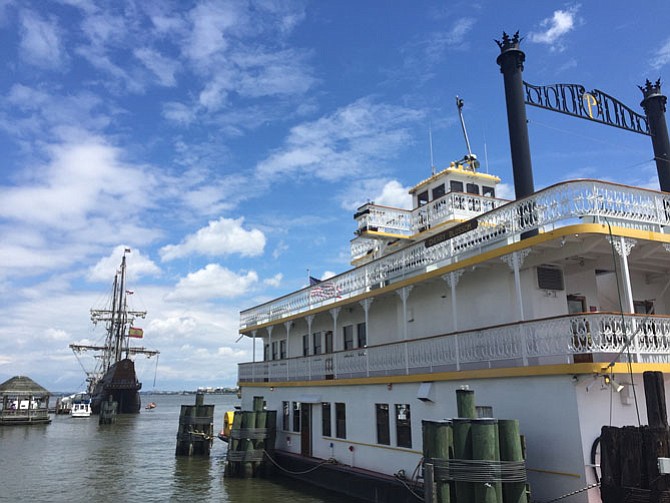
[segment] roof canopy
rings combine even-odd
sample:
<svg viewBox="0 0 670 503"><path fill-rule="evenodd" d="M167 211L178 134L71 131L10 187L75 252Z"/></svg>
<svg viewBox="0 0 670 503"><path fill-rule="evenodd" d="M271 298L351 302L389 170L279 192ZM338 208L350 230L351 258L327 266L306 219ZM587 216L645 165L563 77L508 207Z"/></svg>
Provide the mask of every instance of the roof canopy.
<svg viewBox="0 0 670 503"><path fill-rule="evenodd" d="M28 377L24 376L14 376L0 385L0 394L31 395L50 395L49 391Z"/></svg>

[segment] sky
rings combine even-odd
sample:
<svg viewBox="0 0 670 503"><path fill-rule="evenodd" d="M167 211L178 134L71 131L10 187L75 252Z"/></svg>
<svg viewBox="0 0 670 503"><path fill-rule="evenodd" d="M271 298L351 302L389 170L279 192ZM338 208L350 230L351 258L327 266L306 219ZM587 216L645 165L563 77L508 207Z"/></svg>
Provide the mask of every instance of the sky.
<svg viewBox="0 0 670 503"><path fill-rule="evenodd" d="M89 309L103 307L125 248L132 250L127 259L131 307L145 311L143 346L161 351L159 359L138 359L137 368L144 390L193 390L201 386L236 386L237 363L252 361L251 341L239 337L239 311L307 286L309 275L322 279L348 270L355 209L366 201L409 208L408 188L467 153L454 98L460 95L470 142L483 170L503 178L501 197L514 198L502 75L496 63L502 32L520 32L525 59L524 80L532 84L577 83L609 94L642 114L640 85L649 80L670 79L670 24L670 2L609 0L577 3L481 0L455 1L309 0L172 1L0 0L0 381L25 374L53 392L84 390L87 356L75 357L68 344L96 344L105 339L102 327L91 325ZM650 138L528 106L529 133L536 190L573 178L594 178L659 189Z"/></svg>

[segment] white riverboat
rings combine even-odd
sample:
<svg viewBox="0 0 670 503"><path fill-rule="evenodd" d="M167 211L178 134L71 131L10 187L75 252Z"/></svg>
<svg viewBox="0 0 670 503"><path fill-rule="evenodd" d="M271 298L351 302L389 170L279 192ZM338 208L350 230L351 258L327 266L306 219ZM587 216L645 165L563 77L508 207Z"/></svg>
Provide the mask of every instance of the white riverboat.
<svg viewBox="0 0 670 503"><path fill-rule="evenodd" d="M477 171L474 157L470 155L415 185L412 211L366 203L355 214L357 226L351 245L351 270L241 312L240 333L263 347L263 359L238 366L243 410L251 410L254 397L262 397L268 409L277 410L276 455L319 462L332 459L354 471L374 476L406 480L408 489L422 459L422 421L457 417L455 392L466 387L475 391L478 416L518 419L525 442L526 472L534 500L549 500L579 490L581 501L600 502L598 482L598 441L601 427L646 424L642 373L647 370L670 372L670 194L597 180L565 181L511 202L495 197L499 178Z"/></svg>

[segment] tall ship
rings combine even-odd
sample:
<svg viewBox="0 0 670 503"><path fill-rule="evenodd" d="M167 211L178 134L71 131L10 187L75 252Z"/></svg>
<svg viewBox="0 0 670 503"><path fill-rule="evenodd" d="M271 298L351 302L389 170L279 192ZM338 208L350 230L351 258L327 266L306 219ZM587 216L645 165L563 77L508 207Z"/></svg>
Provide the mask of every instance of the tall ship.
<svg viewBox="0 0 670 503"><path fill-rule="evenodd" d="M78 359L80 353L91 351L95 353L96 364L92 370L86 370L87 392L90 397L91 412L98 415L102 403L110 400L117 403L117 413L123 414L138 413L141 406L139 391L143 385L137 378L133 357L140 354L148 357L159 356L159 351L131 345L131 339L143 339L143 329L135 326L135 319L145 319L147 312L129 309L128 298L133 293L126 288L126 270L127 266L126 255L131 252L127 248L123 254L121 264L114 277L112 292L108 302L108 306L102 309L90 309L92 324L105 323L105 339L102 345L69 344Z"/></svg>
<svg viewBox="0 0 670 503"><path fill-rule="evenodd" d="M479 171L476 157L469 150L464 157L416 184L410 191L414 207L410 210L367 203L356 210L354 238L350 242L352 268L241 312L239 333L253 341L253 361L239 364L238 375L242 410L252 410L259 402L277 413L274 459L296 477L370 501L416 501L421 494L425 447L421 423L459 418L456 397L459 390L473 390L477 418L517 418L524 441L525 476L535 501L557 501L574 493L576 501L600 502L599 441L602 426L647 425L642 376L645 371L663 371L667 390L670 365L670 196L668 151L654 154L668 165L659 167L660 191L591 179L568 180L535 192L531 172L524 171L523 134L527 117L519 113L518 100L528 100L533 88L522 82L523 57L517 37L504 36L498 61L505 79L516 200L499 198L499 177ZM659 83L647 83L643 90L645 108L658 99L666 109ZM352 478L337 478L345 470Z"/></svg>

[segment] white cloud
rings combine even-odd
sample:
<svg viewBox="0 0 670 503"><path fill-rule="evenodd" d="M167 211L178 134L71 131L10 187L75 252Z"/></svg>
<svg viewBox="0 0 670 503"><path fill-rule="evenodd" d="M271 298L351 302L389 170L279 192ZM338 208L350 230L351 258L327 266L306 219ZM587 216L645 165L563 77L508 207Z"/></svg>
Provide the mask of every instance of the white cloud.
<svg viewBox="0 0 670 503"><path fill-rule="evenodd" d="M21 16L21 32L20 49L22 57L28 62L38 67L56 69L62 66L64 57L61 44L58 27L54 21L47 21L40 18L36 13L29 11L24 11Z"/></svg>
<svg viewBox="0 0 670 503"><path fill-rule="evenodd" d="M411 197L408 192L411 187L404 187L398 180L376 179L359 180L347 189L343 196L342 207L349 211L353 211L367 202L373 202L380 205L406 209L411 209L412 203Z"/></svg>
<svg viewBox="0 0 670 503"><path fill-rule="evenodd" d="M205 268L190 274L180 280L172 292L168 293L165 298L170 301L195 300L202 300L222 298L231 298L243 295L254 285L258 282L258 274L254 271L250 271L244 275L239 275L217 264L208 264Z"/></svg>
<svg viewBox="0 0 670 503"><path fill-rule="evenodd" d="M108 282L112 280L121 263L122 257L125 249L131 249L131 252L127 254L127 278L130 280L137 279L144 276L156 276L160 274L160 268L151 260L147 257L143 255L139 249L134 249L125 245L119 245L106 257L99 260L89 271L87 276L90 281L103 281Z"/></svg>
<svg viewBox="0 0 670 503"><path fill-rule="evenodd" d="M665 41L665 42L656 52L654 56L650 62L650 65L653 70L658 70L670 62L670 38Z"/></svg>
<svg viewBox="0 0 670 503"><path fill-rule="evenodd" d="M262 282L266 285L274 287L279 287L283 278L283 273L279 273L274 276L270 278L267 278Z"/></svg>
<svg viewBox="0 0 670 503"><path fill-rule="evenodd" d="M168 102L163 105L163 116L169 120L180 125L189 125L195 121L197 114L194 107L185 104L174 102Z"/></svg>
<svg viewBox="0 0 670 503"><path fill-rule="evenodd" d="M245 230L243 226L244 218L228 219L223 217L218 220L209 222L208 226L200 229L194 234L189 235L179 245L168 245L161 248L160 254L163 261L168 261L194 254L211 257L216 256L224 256L237 253L243 256L257 256L262 254L266 240L264 235L259 229Z"/></svg>
<svg viewBox="0 0 670 503"><path fill-rule="evenodd" d="M134 51L134 55L154 74L158 77L160 85L168 87L172 87L176 85L176 81L175 74L180 66L178 62L166 57L154 50L147 48L139 48Z"/></svg>
<svg viewBox="0 0 670 503"><path fill-rule="evenodd" d="M557 50L562 50L562 46L561 41L563 37L574 29L576 24L577 16L580 6L578 5L566 10L555 10L551 18L546 18L540 24L544 31L530 32L527 37L531 42L548 44Z"/></svg>
<svg viewBox="0 0 670 503"><path fill-rule="evenodd" d="M261 177L266 177L306 175L331 181L351 176L377 162L394 156L398 150L407 146L410 136L404 127L422 117L421 112L407 108L374 103L371 99L364 98L338 110L332 114L312 122L293 127L285 142L285 146L257 165L257 174Z"/></svg>

